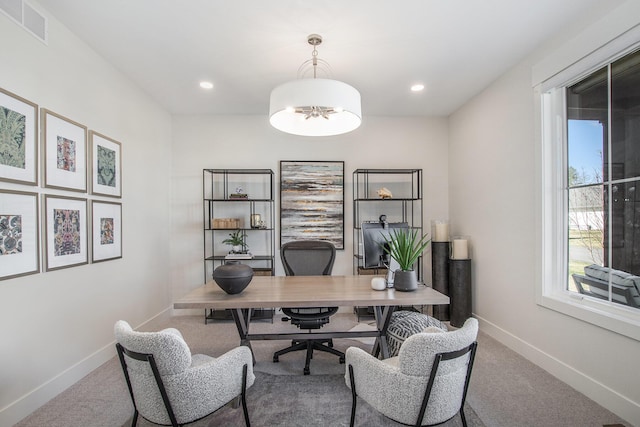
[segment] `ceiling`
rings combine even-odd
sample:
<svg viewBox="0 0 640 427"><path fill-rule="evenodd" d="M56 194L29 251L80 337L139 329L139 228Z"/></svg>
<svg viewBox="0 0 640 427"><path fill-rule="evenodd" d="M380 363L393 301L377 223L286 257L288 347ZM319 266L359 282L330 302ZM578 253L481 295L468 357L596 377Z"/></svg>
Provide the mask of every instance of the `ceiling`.
<svg viewBox="0 0 640 427"><path fill-rule="evenodd" d="M296 78L298 67L311 57L312 48L306 41L310 33L320 34L324 40L318 48L318 57L330 63L334 79L346 82L361 91L363 115L417 116L445 116L453 112L542 43L563 30L619 3L603 0L319 0L313 2L300 0L187 0L120 0L98 1L76 0L39 0L45 9L173 114L268 114L270 91L277 85ZM201 80L211 81L215 87L207 92L198 86ZM425 84L424 92L414 93L408 89L415 83Z"/></svg>

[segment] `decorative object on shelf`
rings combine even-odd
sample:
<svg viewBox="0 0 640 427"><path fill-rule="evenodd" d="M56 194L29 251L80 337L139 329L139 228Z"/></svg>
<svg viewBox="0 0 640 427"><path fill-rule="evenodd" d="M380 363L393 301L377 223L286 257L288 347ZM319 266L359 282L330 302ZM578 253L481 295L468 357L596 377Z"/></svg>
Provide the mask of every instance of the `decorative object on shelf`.
<svg viewBox="0 0 640 427"><path fill-rule="evenodd" d="M228 294L237 294L243 291L250 283L253 277L253 269L248 265L240 263L237 261L227 261L226 263L217 267L213 273L213 278L217 285Z"/></svg>
<svg viewBox="0 0 640 427"><path fill-rule="evenodd" d="M375 277L371 279L371 285L372 289L380 291L387 289L387 284L385 278L381 277Z"/></svg>
<svg viewBox="0 0 640 427"><path fill-rule="evenodd" d="M32 193L0 190L0 280L8 279L40 272L39 261L38 208L38 194Z"/></svg>
<svg viewBox="0 0 640 427"><path fill-rule="evenodd" d="M91 193L93 194L114 197L121 197L121 145L119 142L93 131L89 131L89 135L91 154Z"/></svg>
<svg viewBox="0 0 640 427"><path fill-rule="evenodd" d="M264 226L264 221L262 221L262 218L260 214L251 214L250 217L250 224L251 228L256 229L258 229Z"/></svg>
<svg viewBox="0 0 640 427"><path fill-rule="evenodd" d="M45 195L45 201L46 271L54 270L88 263L87 232L87 199Z"/></svg>
<svg viewBox="0 0 640 427"><path fill-rule="evenodd" d="M383 187L377 190L377 192L378 196L382 199L389 199L393 198L393 195L391 191L385 187Z"/></svg>
<svg viewBox="0 0 640 427"><path fill-rule="evenodd" d="M456 236L452 239L451 252L451 258L459 260L464 259L470 259L469 250L469 238L466 236Z"/></svg>
<svg viewBox="0 0 640 427"><path fill-rule="evenodd" d="M37 185L37 167L38 161L37 157L38 125L38 105L5 90L0 88L0 180L32 185Z"/></svg>
<svg viewBox="0 0 640 427"><path fill-rule="evenodd" d="M120 203L106 202L92 200L92 235L93 239L92 252L92 262L96 262L122 258L122 206Z"/></svg>
<svg viewBox="0 0 640 427"><path fill-rule="evenodd" d="M281 245L294 240L323 240L331 242L338 250L344 249L344 161L280 161L281 180L280 203L280 216Z"/></svg>
<svg viewBox="0 0 640 427"><path fill-rule="evenodd" d="M248 245L246 243L245 238L246 240L246 235L243 230L239 229L229 234L229 237L223 240L222 243L232 246L232 253L246 253L248 249Z"/></svg>
<svg viewBox="0 0 640 427"><path fill-rule="evenodd" d="M417 275L414 269L414 265L423 252L430 243L430 239L427 239L427 235L420 236L417 230L410 230L401 228L392 230L388 238L385 234L384 239L386 244L384 250L394 259L398 262L400 268L395 271L394 276L394 288L399 291L413 291L417 289Z"/></svg>
<svg viewBox="0 0 640 427"><path fill-rule="evenodd" d="M279 85L271 91L270 101L269 120L271 125L278 130L295 135L310 136L326 136L342 134L352 131L359 127L361 123L361 100L359 92L351 86L340 81L323 78L317 78L318 65L322 71L330 74L330 68L327 62L318 59L317 47L322 43L322 37L317 34L310 34L306 41L313 46L312 59L304 62L298 70L298 79ZM303 78L308 71L313 71L313 78Z"/></svg>
<svg viewBox="0 0 640 427"><path fill-rule="evenodd" d="M82 192L87 192L87 127L46 109L42 109L42 135L44 150L44 186Z"/></svg>
<svg viewBox="0 0 640 427"><path fill-rule="evenodd" d="M242 223L241 219L237 218L215 218L211 220L211 228L216 229L235 229L242 228Z"/></svg>

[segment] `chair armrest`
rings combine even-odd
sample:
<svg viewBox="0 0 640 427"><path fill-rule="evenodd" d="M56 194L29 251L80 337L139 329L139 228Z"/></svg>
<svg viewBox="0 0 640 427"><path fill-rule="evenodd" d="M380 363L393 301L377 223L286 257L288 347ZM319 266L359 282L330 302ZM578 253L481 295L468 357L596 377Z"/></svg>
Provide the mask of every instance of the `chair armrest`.
<svg viewBox="0 0 640 427"><path fill-rule="evenodd" d="M208 356L193 355L199 362L182 373L177 375L165 376L163 380L173 402L177 401L174 406L181 412L186 414L190 413L212 411L225 405L241 393L242 387L242 378L243 366L247 365L247 376L246 385L248 389L254 382L253 363L251 351L248 347L242 346L233 349L219 357L205 360Z"/></svg>

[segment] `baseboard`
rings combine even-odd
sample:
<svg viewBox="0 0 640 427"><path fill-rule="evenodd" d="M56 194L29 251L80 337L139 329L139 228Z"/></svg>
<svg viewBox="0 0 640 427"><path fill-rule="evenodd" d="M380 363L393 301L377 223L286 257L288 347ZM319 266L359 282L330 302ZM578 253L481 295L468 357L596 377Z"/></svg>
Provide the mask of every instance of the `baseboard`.
<svg viewBox="0 0 640 427"><path fill-rule="evenodd" d="M88 374L115 356L115 340L114 340L80 361L65 370L0 410L0 426L11 426L17 423L35 411L56 396L83 378ZM170 315L170 307L161 312L136 327L137 328L165 315Z"/></svg>
<svg viewBox="0 0 640 427"><path fill-rule="evenodd" d="M640 403L632 401L614 390L590 377L582 372L556 358L485 319L474 314L479 322L480 330L548 372L623 419L636 424L640 419Z"/></svg>

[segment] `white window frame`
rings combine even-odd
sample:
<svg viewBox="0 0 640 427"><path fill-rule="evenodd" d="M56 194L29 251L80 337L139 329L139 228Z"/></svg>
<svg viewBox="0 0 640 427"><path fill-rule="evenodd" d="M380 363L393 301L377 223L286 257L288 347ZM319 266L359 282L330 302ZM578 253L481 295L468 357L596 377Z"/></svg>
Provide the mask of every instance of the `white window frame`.
<svg viewBox="0 0 640 427"><path fill-rule="evenodd" d="M538 223L539 230L538 269L536 296L537 303L543 307L548 308L640 341L640 309L633 308L566 290L568 261L567 245L568 221L568 210L566 192L567 145L565 88L578 81L600 68L638 48L640 44L640 27L635 27L549 78L534 86L537 138L539 145L536 168L539 187L536 199L540 208Z"/></svg>

